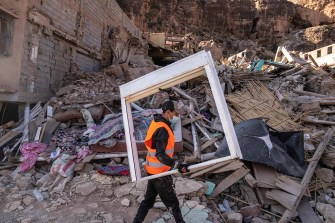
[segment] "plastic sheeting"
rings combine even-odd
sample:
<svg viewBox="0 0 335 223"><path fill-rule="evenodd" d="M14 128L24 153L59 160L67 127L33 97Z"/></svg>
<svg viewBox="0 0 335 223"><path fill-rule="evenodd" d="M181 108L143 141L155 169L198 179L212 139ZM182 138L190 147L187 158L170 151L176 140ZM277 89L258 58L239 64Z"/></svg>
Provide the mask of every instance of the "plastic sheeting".
<svg viewBox="0 0 335 223"><path fill-rule="evenodd" d="M307 167L304 161L305 160L304 151L304 135L302 131L286 132L279 132L266 125L266 123L260 119L249 119L251 120L244 121L236 125L235 129L242 154L243 160L265 164L274 168L284 173L285 174L297 177L303 177ZM226 139L224 138L220 146L214 155L221 157L228 156L229 152L228 145Z"/></svg>

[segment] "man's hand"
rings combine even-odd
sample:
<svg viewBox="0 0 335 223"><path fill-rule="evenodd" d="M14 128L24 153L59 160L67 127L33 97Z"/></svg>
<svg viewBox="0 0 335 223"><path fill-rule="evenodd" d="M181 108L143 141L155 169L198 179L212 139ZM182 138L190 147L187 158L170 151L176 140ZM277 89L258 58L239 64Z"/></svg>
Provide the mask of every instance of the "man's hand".
<svg viewBox="0 0 335 223"><path fill-rule="evenodd" d="M189 164L187 164L179 163L178 167L178 171L181 173L186 173L191 171L187 168L191 165Z"/></svg>

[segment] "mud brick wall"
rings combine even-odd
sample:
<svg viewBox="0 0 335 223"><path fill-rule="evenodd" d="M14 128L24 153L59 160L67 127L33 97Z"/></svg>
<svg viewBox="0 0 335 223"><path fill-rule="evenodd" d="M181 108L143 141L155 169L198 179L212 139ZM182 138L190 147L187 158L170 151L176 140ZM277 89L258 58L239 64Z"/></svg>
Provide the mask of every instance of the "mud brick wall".
<svg viewBox="0 0 335 223"><path fill-rule="evenodd" d="M102 55L105 51L102 47L104 38L111 27L116 27L121 30L122 38L117 44L121 46L127 42L129 36L134 36L138 37L142 34L139 31L114 0L42 0L40 1L31 1L27 9L28 18L25 28L25 36L23 45L24 49L21 66L20 85L20 89L18 101L25 102L31 102L46 101L52 97L62 85L62 80L65 75L70 75L71 65L76 64L80 70L89 72L101 70L101 61Z"/></svg>

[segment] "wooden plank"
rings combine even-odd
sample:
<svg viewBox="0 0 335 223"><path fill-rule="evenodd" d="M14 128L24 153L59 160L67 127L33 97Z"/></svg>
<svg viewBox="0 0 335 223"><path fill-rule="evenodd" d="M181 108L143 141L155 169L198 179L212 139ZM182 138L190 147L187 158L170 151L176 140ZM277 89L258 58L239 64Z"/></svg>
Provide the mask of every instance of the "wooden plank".
<svg viewBox="0 0 335 223"><path fill-rule="evenodd" d="M290 210L292 210L294 205L295 200L296 202L297 196L295 195L293 195L283 191L274 189L276 190L267 191L265 195L268 198L276 201L282 205L286 208Z"/></svg>
<svg viewBox="0 0 335 223"><path fill-rule="evenodd" d="M219 173L231 171L236 170L240 168L245 165L241 162L242 161L236 160L235 161L228 164L219 168L215 169L212 171L209 172L211 173Z"/></svg>
<svg viewBox="0 0 335 223"><path fill-rule="evenodd" d="M38 128L35 135L34 140L35 142L39 141L42 128L43 127L38 127Z"/></svg>
<svg viewBox="0 0 335 223"><path fill-rule="evenodd" d="M269 205L278 204L277 202L266 197L265 196L266 192L270 189L267 188L257 187L255 189L257 196L259 200L262 205Z"/></svg>
<svg viewBox="0 0 335 223"><path fill-rule="evenodd" d="M55 120L51 119L47 121L45 126L44 133L41 137L41 142L46 144L50 144L53 134L58 127L60 123Z"/></svg>
<svg viewBox="0 0 335 223"><path fill-rule="evenodd" d="M13 126L14 125L14 121L11 121L1 126L0 127L0 133L3 129L4 130Z"/></svg>
<svg viewBox="0 0 335 223"><path fill-rule="evenodd" d="M300 219L302 223L322 223L321 219L320 219L314 211L313 209L308 202L307 199L302 199L298 207L297 208L298 214Z"/></svg>
<svg viewBox="0 0 335 223"><path fill-rule="evenodd" d="M257 184L258 187L269 188L276 188L275 184L276 174L275 170L271 167L266 166L261 164L256 163L252 163L252 166L254 171L255 177L258 183Z"/></svg>
<svg viewBox="0 0 335 223"><path fill-rule="evenodd" d="M250 205L259 204L259 202L255 193L253 189L253 188L250 187L244 184L241 184L240 187L241 192L243 195L243 196L245 199Z"/></svg>
<svg viewBox="0 0 335 223"><path fill-rule="evenodd" d="M1 5L0 6L0 10L5 12L15 18L15 19L19 19L20 17L15 13Z"/></svg>
<svg viewBox="0 0 335 223"><path fill-rule="evenodd" d="M311 54L308 54L308 57L310 60L314 65L314 66L319 67L319 66Z"/></svg>
<svg viewBox="0 0 335 223"><path fill-rule="evenodd" d="M301 185L295 181L284 175L279 175L275 180L275 185L279 188L287 192L297 196L299 195L302 189Z"/></svg>
<svg viewBox="0 0 335 223"><path fill-rule="evenodd" d="M242 178L247 174L249 173L249 170L244 167L242 167L231 174L220 182L220 183L214 190L210 195L209 197L212 198L216 196L234 184Z"/></svg>
<svg viewBox="0 0 335 223"><path fill-rule="evenodd" d="M0 139L0 148L16 138L19 135L23 133L19 131L11 131L7 133L2 137Z"/></svg>
<svg viewBox="0 0 335 223"><path fill-rule="evenodd" d="M284 214L282 213L284 213L286 209L283 205L276 203L277 204L272 204L271 207L271 212L279 214L280 216ZM298 216L298 212L295 211L293 215L293 217L297 217Z"/></svg>
<svg viewBox="0 0 335 223"><path fill-rule="evenodd" d="M225 165L230 164L228 163L232 162L232 160L228 160L228 161L221 162L207 168L193 174L191 174L190 178L193 178L199 176L212 170L214 170Z"/></svg>
<svg viewBox="0 0 335 223"><path fill-rule="evenodd" d="M202 145L201 144L200 150L202 151L210 146L215 143L218 139L217 138L213 138L209 140Z"/></svg>
<svg viewBox="0 0 335 223"><path fill-rule="evenodd" d="M193 140L191 131L190 131L187 129L183 127L182 128L182 138L192 143L193 143Z"/></svg>
<svg viewBox="0 0 335 223"><path fill-rule="evenodd" d="M257 181L250 173L248 174L244 177L244 179L250 187L254 188L255 186L256 188L257 182Z"/></svg>
<svg viewBox="0 0 335 223"><path fill-rule="evenodd" d="M331 129L329 129L326 134L321 141L318 147L311 160L312 160L309 164L301 183L302 189L299 195L293 205L292 210L295 211L299 204L304 192L308 187L308 185L312 177L319 160L326 148L326 147L334 135L334 131ZM289 221L292 216L292 211L290 210L286 210L284 214L280 220L279 219L279 223L285 223Z"/></svg>
<svg viewBox="0 0 335 223"><path fill-rule="evenodd" d="M35 122L36 121L31 121L31 123L30 121L28 125L29 141L34 141L35 136L38 128Z"/></svg>
<svg viewBox="0 0 335 223"><path fill-rule="evenodd" d="M195 117L182 120L182 126L184 126L188 124L192 123L203 118L203 116L199 115L197 116L195 116Z"/></svg>

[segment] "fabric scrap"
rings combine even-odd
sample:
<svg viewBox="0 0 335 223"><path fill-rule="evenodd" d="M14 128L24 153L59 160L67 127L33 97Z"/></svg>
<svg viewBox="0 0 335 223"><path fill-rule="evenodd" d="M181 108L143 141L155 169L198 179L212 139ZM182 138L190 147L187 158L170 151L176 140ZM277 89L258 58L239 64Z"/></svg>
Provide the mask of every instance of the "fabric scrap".
<svg viewBox="0 0 335 223"><path fill-rule="evenodd" d="M20 166L20 172L24 172L27 171L32 168L35 164L37 160L38 156L38 154L44 151L45 151L48 146L47 144L42 143L38 143L32 142L34 143L25 143L21 146L20 150L23 156L23 161L21 165Z"/></svg>
<svg viewBox="0 0 335 223"><path fill-rule="evenodd" d="M130 173L129 167L127 166L105 166L98 169L97 172L104 175L119 176L128 176Z"/></svg>

